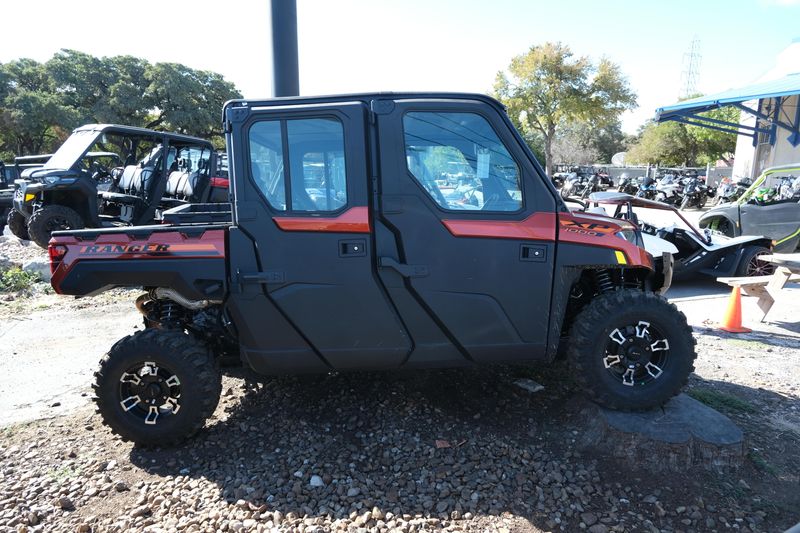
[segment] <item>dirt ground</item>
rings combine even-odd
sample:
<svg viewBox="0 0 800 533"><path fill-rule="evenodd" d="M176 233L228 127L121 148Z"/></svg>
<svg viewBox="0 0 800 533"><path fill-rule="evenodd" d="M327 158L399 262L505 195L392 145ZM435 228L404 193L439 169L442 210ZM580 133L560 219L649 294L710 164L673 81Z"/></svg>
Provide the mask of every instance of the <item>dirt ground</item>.
<svg viewBox="0 0 800 533"><path fill-rule="evenodd" d="M514 367L407 374L354 373L310 380L275 379L256 385L243 370L232 369L224 379L222 402L202 433L178 449L143 450L121 441L107 430L91 407L89 386L96 363L115 340L136 330L141 322L132 305L137 291L113 291L96 298L76 300L55 295L42 283L23 293L0 296L0 531L280 531L587 531L595 533L614 531L782 531L800 521L800 330L800 290L775 308L766 326L755 322L752 302L745 301L745 316L754 333L734 336L715 329L728 290L711 282L679 284L668 294L687 315L698 339L696 369L686 389L690 395L727 415L745 432L747 455L743 468L722 475L697 469L685 474L653 475L591 450L579 449L580 413L586 405L563 363L549 368ZM520 377L531 377L546 388L533 394L512 385Z"/></svg>

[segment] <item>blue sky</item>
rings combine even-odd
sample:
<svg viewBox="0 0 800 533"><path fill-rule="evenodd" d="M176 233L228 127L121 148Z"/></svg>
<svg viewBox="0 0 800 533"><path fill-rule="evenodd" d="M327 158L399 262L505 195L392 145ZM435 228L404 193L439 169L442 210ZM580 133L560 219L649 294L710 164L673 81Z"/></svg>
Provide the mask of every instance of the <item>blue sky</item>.
<svg viewBox="0 0 800 533"><path fill-rule="evenodd" d="M516 0L339 0L298 0L301 93L320 94L382 90L443 90L489 92L497 71L506 67L512 57L541 42L559 40L568 44L577 55L606 56L620 65L639 97L640 108L624 116L624 128L630 132L653 114L656 107L673 103L679 95L683 57L695 34L700 38L701 62L698 89L707 94L750 82L772 67L775 56L800 34L800 0L589 1L585 0L528 1ZM5 23L0 38L0 62L25 56L44 61L60 48L73 48L97 55L133 54L154 61L176 61L192 67L219 71L238 86L246 97L269 96L271 84L267 0L189 1L139 0L132 4L96 0L50 1L4 2L3 20L37 23Z"/></svg>

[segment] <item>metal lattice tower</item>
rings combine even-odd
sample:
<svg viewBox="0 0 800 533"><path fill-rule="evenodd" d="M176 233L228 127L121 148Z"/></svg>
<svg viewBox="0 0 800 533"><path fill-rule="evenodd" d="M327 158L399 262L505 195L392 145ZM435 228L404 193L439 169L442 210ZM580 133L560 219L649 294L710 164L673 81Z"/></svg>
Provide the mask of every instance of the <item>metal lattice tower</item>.
<svg viewBox="0 0 800 533"><path fill-rule="evenodd" d="M699 38L696 34L692 40L689 50L683 56L683 70L681 76L681 91L680 98L687 98L697 93L697 83L699 75L700 64L702 57L700 53L700 42Z"/></svg>

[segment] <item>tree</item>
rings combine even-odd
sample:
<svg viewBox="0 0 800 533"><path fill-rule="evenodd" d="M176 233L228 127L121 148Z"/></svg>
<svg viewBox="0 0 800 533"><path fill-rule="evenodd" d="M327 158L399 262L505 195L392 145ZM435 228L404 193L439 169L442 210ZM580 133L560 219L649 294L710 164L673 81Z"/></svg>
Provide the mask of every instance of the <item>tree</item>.
<svg viewBox="0 0 800 533"><path fill-rule="evenodd" d="M220 145L221 124L220 111L225 100L242 97L234 85L217 73L192 69L183 65L170 63L151 64L143 59L130 56L96 57L79 51L63 49L44 64L28 59L21 59L0 65L0 153L5 156L51 151L61 143L75 126L87 123L114 123L176 131L209 138Z"/></svg>
<svg viewBox="0 0 800 533"><path fill-rule="evenodd" d="M737 135L707 128L692 126L688 126L687 130L697 142L700 147L700 153L697 160L697 164L713 164L720 159L728 165L732 164L731 156L735 151ZM736 124L740 122L740 111L731 105L701 114L710 118Z"/></svg>
<svg viewBox="0 0 800 533"><path fill-rule="evenodd" d="M149 128L166 129L197 136L210 137L221 134L221 109L226 100L242 97L233 84L227 81L220 75L214 72L195 70L180 64L172 63L157 63L147 69L145 77L149 83L144 92L154 105L153 112L145 126Z"/></svg>
<svg viewBox="0 0 800 533"><path fill-rule="evenodd" d="M149 62L130 56L120 56L99 58L77 51L64 49L60 51L46 63L46 67L59 90L63 102L77 111L80 116L80 123L118 123L140 126L144 124L148 111L154 104L144 93L142 89L147 83L145 75Z"/></svg>
<svg viewBox="0 0 800 533"><path fill-rule="evenodd" d="M659 124L649 122L644 125L639 138L628 151L627 158L628 162L641 164L652 163L669 166L696 166L716 162L719 158L729 164L729 156L735 149L736 135L696 126L692 126L672 121ZM720 108L701 115L734 123L739 122L739 112L734 108Z"/></svg>
<svg viewBox="0 0 800 533"><path fill-rule="evenodd" d="M542 136L546 171L550 175L552 166L552 146L559 128L563 124L581 122L596 127L604 127L617 121L622 112L635 106L636 98L617 65L604 58L595 65L586 57L574 57L569 47L561 43L547 43L539 46L533 46L526 53L513 58L506 73L501 71L497 75L494 90L495 94L508 108L509 114L523 133L534 131Z"/></svg>
<svg viewBox="0 0 800 533"><path fill-rule="evenodd" d="M20 155L50 151L56 143L64 140L66 132L76 125L77 115L73 109L63 103L54 81L42 64L30 59L21 59L2 65L5 88L0 91L3 97L0 101L0 151Z"/></svg>
<svg viewBox="0 0 800 533"><path fill-rule="evenodd" d="M590 134L592 145L598 153L596 163L610 163L614 154L620 152L625 151L631 141L631 137L622 132L621 123L617 121L604 127L599 127L591 128Z"/></svg>
<svg viewBox="0 0 800 533"><path fill-rule="evenodd" d="M594 145L590 129L579 123L563 124L559 129L555 138L551 144L551 155L553 164L558 165L562 164L577 165L588 165L597 162L600 154Z"/></svg>

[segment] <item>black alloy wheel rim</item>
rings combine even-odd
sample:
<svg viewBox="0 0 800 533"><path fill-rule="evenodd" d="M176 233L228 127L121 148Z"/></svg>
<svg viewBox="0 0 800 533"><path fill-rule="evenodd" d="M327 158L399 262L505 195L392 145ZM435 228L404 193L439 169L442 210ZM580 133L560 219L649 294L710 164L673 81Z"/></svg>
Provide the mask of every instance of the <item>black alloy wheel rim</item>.
<svg viewBox="0 0 800 533"><path fill-rule="evenodd" d="M153 362L143 362L133 366L121 375L119 382L119 403L124 412L147 425L155 425L167 418L176 415L180 408L181 383L178 377L170 370Z"/></svg>
<svg viewBox="0 0 800 533"><path fill-rule="evenodd" d="M55 216L48 219L45 226L48 232L52 232L61 230L65 230L74 229L66 218L58 216Z"/></svg>
<svg viewBox="0 0 800 533"><path fill-rule="evenodd" d="M755 276L765 276L772 275L775 270L775 265L766 261L760 260L758 254L757 256L752 257L747 266L746 272L746 276L750 277Z"/></svg>
<svg viewBox="0 0 800 533"><path fill-rule="evenodd" d="M628 325L616 328L608 334L603 357L603 365L612 376L623 385L633 387L648 385L661 377L669 365L670 343L664 334L657 328L647 321L640 321L635 325Z"/></svg>

